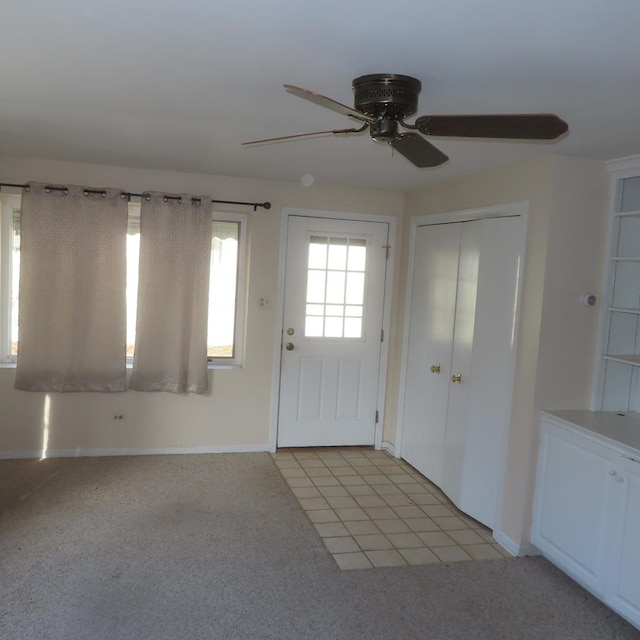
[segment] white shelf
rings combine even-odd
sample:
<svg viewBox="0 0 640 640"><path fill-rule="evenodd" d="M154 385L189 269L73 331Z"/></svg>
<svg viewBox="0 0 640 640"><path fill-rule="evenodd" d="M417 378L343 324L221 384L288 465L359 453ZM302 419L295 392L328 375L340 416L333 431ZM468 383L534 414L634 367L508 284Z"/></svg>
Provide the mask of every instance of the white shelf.
<svg viewBox="0 0 640 640"><path fill-rule="evenodd" d="M640 355L626 354L606 354L602 356L604 359L616 362L633 366L640 366Z"/></svg>
<svg viewBox="0 0 640 640"><path fill-rule="evenodd" d="M609 307L608 310L610 312L625 313L627 314L640 315L640 309L627 308L619 307Z"/></svg>
<svg viewBox="0 0 640 640"><path fill-rule="evenodd" d="M640 211L631 211L629 212L618 212L614 214L616 217L625 218L640 218Z"/></svg>
<svg viewBox="0 0 640 640"><path fill-rule="evenodd" d="M640 186L640 156L637 157L634 171L612 176L615 187L612 194L610 243L608 265L608 287L603 293L603 299L607 301L602 318L601 354L598 383L600 387L593 406L602 411L640 412Z"/></svg>
<svg viewBox="0 0 640 640"><path fill-rule="evenodd" d="M619 217L624 218L622 217L631 218L640 218L640 211L630 211L626 212L616 212L614 215L617 217Z"/></svg>

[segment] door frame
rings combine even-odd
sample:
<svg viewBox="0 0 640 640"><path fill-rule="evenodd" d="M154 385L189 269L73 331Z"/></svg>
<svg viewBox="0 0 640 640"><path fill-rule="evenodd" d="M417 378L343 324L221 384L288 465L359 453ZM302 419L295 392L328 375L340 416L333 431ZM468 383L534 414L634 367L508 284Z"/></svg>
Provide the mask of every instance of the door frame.
<svg viewBox="0 0 640 640"><path fill-rule="evenodd" d="M520 217L523 225L520 250L522 258L521 267L518 275L515 316L514 348L512 355L511 366L514 373L517 359L523 291L524 273L526 261L526 242L528 226L528 200L514 202L471 209L414 216L411 220L409 243L408 267L405 294L403 330L398 401L395 456L401 459L404 419L404 400L406 389L406 375L409 344L410 317L413 288L413 274L415 258L415 238L418 227L470 221L489 218L512 217ZM497 498L497 511L495 520L494 537L502 533L502 507L504 491L504 480L508 450L509 427L504 434L499 464L501 481ZM513 398L514 375L511 379L511 398Z"/></svg>
<svg viewBox="0 0 640 640"><path fill-rule="evenodd" d="M277 311L274 335L269 436L269 451L276 452L277 438L283 332L284 322L284 293L287 243L290 217L296 216L364 222L388 223L389 227L389 254L386 265L386 275L384 285L384 294L382 326L385 338L381 345L380 362L377 391L377 409L379 419L375 426L375 434L374 445L375 449L387 449L393 452L393 446L383 441L387 375L390 339L391 308L396 250L396 228L397 220L396 216L348 212L319 210L288 207L282 207L280 221L280 243L277 290L275 303Z"/></svg>

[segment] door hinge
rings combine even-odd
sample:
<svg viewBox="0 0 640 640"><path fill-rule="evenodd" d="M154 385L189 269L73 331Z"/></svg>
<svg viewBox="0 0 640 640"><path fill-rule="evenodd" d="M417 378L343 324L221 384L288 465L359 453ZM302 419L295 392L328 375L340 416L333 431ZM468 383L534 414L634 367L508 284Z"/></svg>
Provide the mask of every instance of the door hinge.
<svg viewBox="0 0 640 640"><path fill-rule="evenodd" d="M377 424L379 421L379 412L380 411L376 410L375 417L375 423Z"/></svg>
<svg viewBox="0 0 640 640"><path fill-rule="evenodd" d="M386 258L387 260L390 256L390 251L391 245L383 245L382 248L386 250Z"/></svg>
<svg viewBox="0 0 640 640"><path fill-rule="evenodd" d="M381 342L385 341L384 340L384 329L381 329Z"/></svg>

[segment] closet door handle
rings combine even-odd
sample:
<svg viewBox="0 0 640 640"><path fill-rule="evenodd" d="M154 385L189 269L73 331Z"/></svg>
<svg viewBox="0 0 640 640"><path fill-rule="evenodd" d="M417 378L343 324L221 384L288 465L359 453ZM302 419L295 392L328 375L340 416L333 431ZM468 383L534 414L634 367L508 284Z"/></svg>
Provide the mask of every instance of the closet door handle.
<svg viewBox="0 0 640 640"><path fill-rule="evenodd" d="M438 364L434 365L433 364L430 368L431 372L434 373L439 374L441 371L441 366Z"/></svg>
<svg viewBox="0 0 640 640"><path fill-rule="evenodd" d="M462 382L462 378L461 374L454 374L456 375L452 375L451 380L452 383L460 383Z"/></svg>

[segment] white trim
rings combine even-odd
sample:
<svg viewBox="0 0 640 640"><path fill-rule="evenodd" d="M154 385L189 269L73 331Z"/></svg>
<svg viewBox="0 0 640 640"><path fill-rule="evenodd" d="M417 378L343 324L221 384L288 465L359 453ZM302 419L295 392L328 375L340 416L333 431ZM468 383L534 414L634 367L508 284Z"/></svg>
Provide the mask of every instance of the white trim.
<svg viewBox="0 0 640 640"><path fill-rule="evenodd" d="M269 452L269 443L252 445L210 445L190 447L145 448L101 449L84 448L47 450L45 458L84 457L134 456L151 455L196 454L241 453ZM0 451L0 459L42 459L42 449L37 450L17 451Z"/></svg>
<svg viewBox="0 0 640 640"><path fill-rule="evenodd" d="M397 218L393 216L284 207L281 212L281 226L277 292L276 297L278 316L275 329L272 377L272 396L270 418L269 441L270 451L276 451L282 349L281 348L284 317L284 282L289 218L293 216L384 223L388 223L388 243L390 247L389 257L386 264L386 275L384 287L383 319L382 323L385 339L381 347L377 405L379 420L375 426L374 445L376 449L382 449L382 436L384 432L384 416L390 339L391 305L393 281Z"/></svg>
<svg viewBox="0 0 640 640"><path fill-rule="evenodd" d="M594 354L595 359L590 402L590 410L599 411L602 404L603 394L605 362L603 356L606 351L606 345L608 338L609 312L610 301L613 289L612 285L613 269L611 258L613 254L614 236L614 213L616 209L616 192L618 180L626 176L618 175L608 166L611 172L609 185L608 204L609 208L607 217L605 262L602 275L598 316L598 336L597 347ZM640 174L640 165L637 161L636 168L636 175Z"/></svg>
<svg viewBox="0 0 640 640"><path fill-rule="evenodd" d="M402 457L402 449L404 414L404 401L406 386L406 373L409 344L409 324L410 320L415 254L415 236L418 227L500 217L518 217L522 219L521 245L520 249L521 260L517 283L514 346L511 361L512 371L515 372L517 358L522 301L522 293L524 278L524 266L526 262L526 241L528 225L528 201L516 201L516 202L493 205L472 209L415 216L411 220L409 247L409 255L404 314L403 339L401 358L401 367L398 398L397 427L395 448L397 457ZM494 535L508 540L501 530L502 522L502 511L504 496L504 481L506 469L508 441L511 423L510 421L504 437L499 461L501 482L498 489L497 508L495 516ZM510 398L513 398L514 375L512 376ZM511 404L510 417L513 409Z"/></svg>
<svg viewBox="0 0 640 640"><path fill-rule="evenodd" d="M395 457L399 457L396 452L396 450L395 445L389 442L390 441L383 440L380 448L385 451L386 451Z"/></svg>
<svg viewBox="0 0 640 640"><path fill-rule="evenodd" d="M236 293L234 327L234 358L214 358L208 361L209 368L226 367L243 367L246 342L246 331L247 321L246 317L248 286L247 272L249 232L249 216L245 213L236 213L215 210L212 214L212 220L220 222L233 222L238 223L238 235L236 271Z"/></svg>
<svg viewBox="0 0 640 640"><path fill-rule="evenodd" d="M493 531L493 537L496 541L501 546L512 555L516 557L533 556L538 556L542 554L540 552L535 546L530 543L525 545L520 545L518 544L501 531Z"/></svg>
<svg viewBox="0 0 640 640"><path fill-rule="evenodd" d="M627 177L632 177L638 175L640 172L640 155L636 155L617 159L610 160L605 163L608 171L617 179Z"/></svg>

